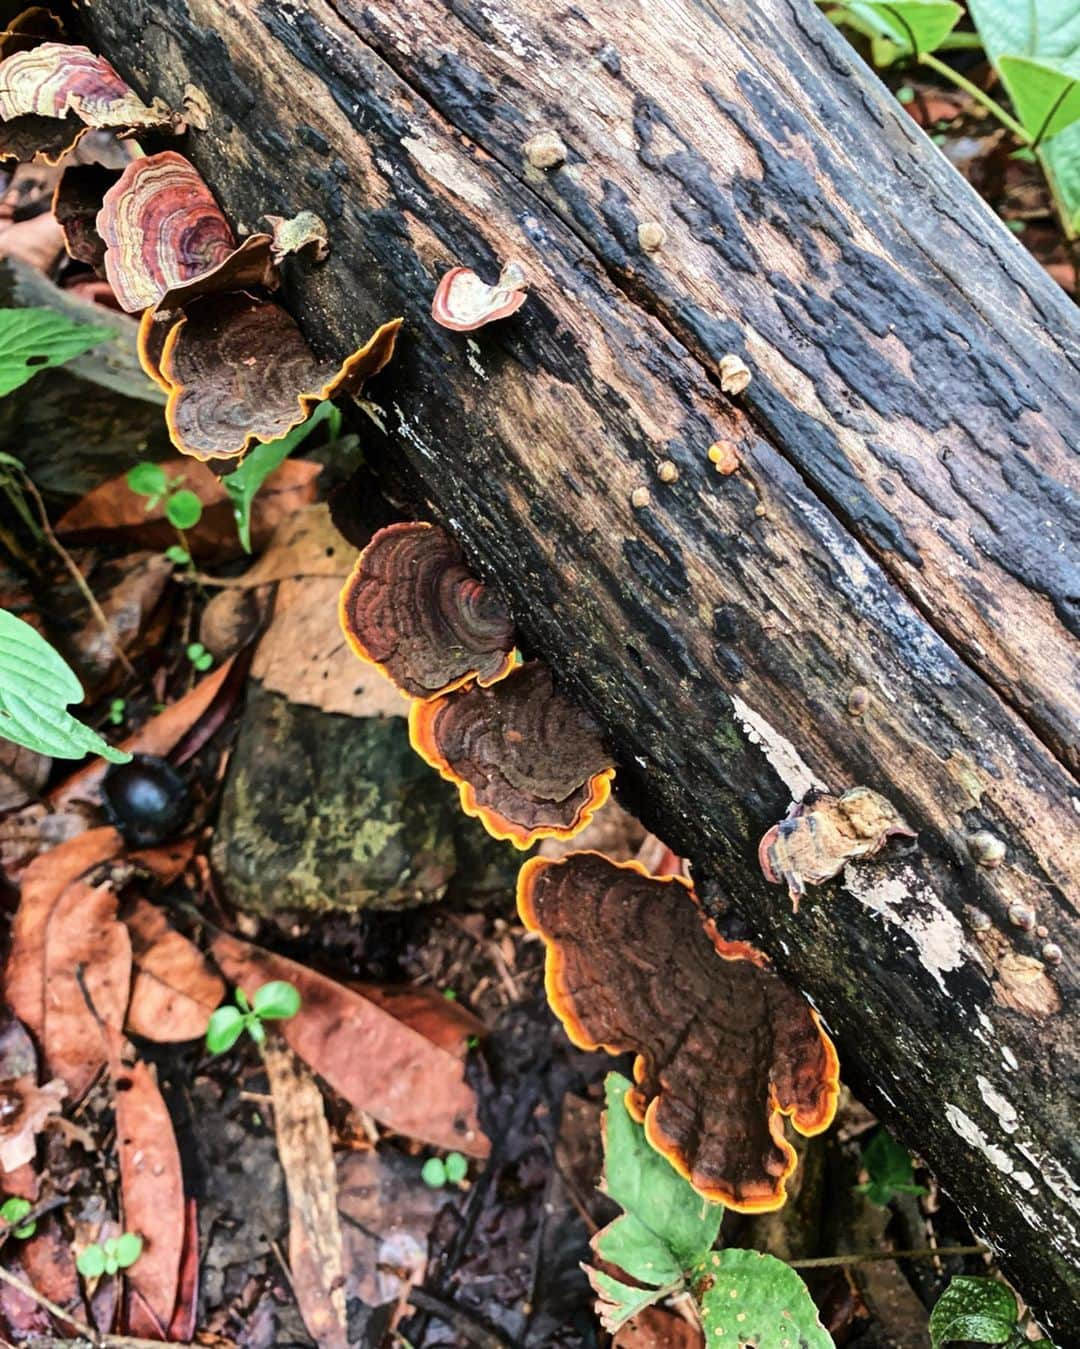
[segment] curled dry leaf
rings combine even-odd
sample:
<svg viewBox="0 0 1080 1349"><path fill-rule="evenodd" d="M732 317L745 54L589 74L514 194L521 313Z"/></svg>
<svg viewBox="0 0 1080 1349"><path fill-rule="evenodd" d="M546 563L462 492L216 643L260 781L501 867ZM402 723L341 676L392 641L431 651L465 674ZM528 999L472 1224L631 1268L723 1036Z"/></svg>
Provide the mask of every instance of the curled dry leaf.
<svg viewBox="0 0 1080 1349"><path fill-rule="evenodd" d="M281 306L241 293L197 298L170 330L160 351L159 374L170 388L165 417L176 448L199 459L240 457L253 443L275 440L306 419L317 403L334 395L354 392L391 359L401 319L382 325L364 345L338 366L317 360L290 315Z"/></svg>
<svg viewBox="0 0 1080 1349"><path fill-rule="evenodd" d="M0 1171L10 1173L32 1161L36 1151L36 1138L50 1116L59 1112L68 1090L62 1081L55 1079L39 1087L37 1083L37 1057L30 1037L17 1019L11 1017L0 1033Z"/></svg>
<svg viewBox="0 0 1080 1349"><path fill-rule="evenodd" d="M494 837L511 841L522 849L543 837L573 837L609 797L614 768L593 719L555 687L550 670L539 661L521 665L488 689L473 685L429 702L415 701L410 710L410 738L414 748L444 778L458 785L463 810L479 819Z"/></svg>
<svg viewBox="0 0 1080 1349"><path fill-rule="evenodd" d="M122 309L130 314L154 306L168 290L222 264L237 246L232 230L206 184L190 161L171 150L132 161L105 195L95 226L106 247L104 270Z"/></svg>
<svg viewBox="0 0 1080 1349"><path fill-rule="evenodd" d="M456 331L470 331L513 314L523 305L527 297L527 279L521 263L512 260L504 265L495 284L489 285L468 268L456 267L445 273L440 281L432 303L432 318L442 327Z"/></svg>
<svg viewBox="0 0 1080 1349"><path fill-rule="evenodd" d="M129 1289L134 1295L129 1313L129 1327L133 1334L164 1338L176 1306L187 1216L180 1159L171 1119L150 1067L140 1060L129 1068L120 1060L121 1036L111 1036L110 1063L115 1089L116 1131L125 1229L142 1236L144 1244L140 1257L125 1273Z"/></svg>
<svg viewBox="0 0 1080 1349"><path fill-rule="evenodd" d="M211 950L224 974L253 998L256 989L270 980L284 980L296 986L303 1001L298 1015L280 1024L280 1033L295 1052L354 1108L365 1111L394 1132L477 1157L486 1157L490 1146L477 1120L475 1095L465 1081L463 1062L353 990L292 961L222 933L213 939Z"/></svg>
<svg viewBox="0 0 1080 1349"><path fill-rule="evenodd" d="M130 1032L156 1042L180 1042L196 1039L205 1035L210 1016L224 998L225 986L197 946L173 928L160 908L140 898L124 920L131 938L135 971L127 1017L127 1027Z"/></svg>
<svg viewBox="0 0 1080 1349"><path fill-rule="evenodd" d="M279 265L285 256L309 250L315 262L323 262L329 255L328 230L323 220L312 211L304 210L289 219L274 215L266 215L262 217L272 229L272 258Z"/></svg>
<svg viewBox="0 0 1080 1349"><path fill-rule="evenodd" d="M117 899L110 885L92 886L79 879L66 887L51 911L45 932L43 1053L49 1068L65 1081L74 1102L80 1099L109 1059L105 1035L109 1027L118 1030L123 1026L131 982L131 945L127 930L116 917Z"/></svg>
<svg viewBox="0 0 1080 1349"><path fill-rule="evenodd" d="M546 944L546 986L550 1002L572 1041L584 1050L635 1051L634 1088L627 1096L627 1109L645 1127L646 1137L704 1197L746 1213L780 1208L797 1155L784 1134L784 1114L803 1135L820 1133L833 1119L838 1092L838 1059L807 1002L769 969L763 956L746 943L724 941L701 912L689 885L679 877L654 879L635 863L616 864L596 853L576 853L561 861L533 858L522 868L518 890L518 911L527 928L540 934Z"/></svg>
<svg viewBox="0 0 1080 1349"><path fill-rule="evenodd" d="M795 912L807 885L819 885L837 875L850 860L876 855L893 836L917 837L886 797L866 787L854 787L837 797L828 793L813 791L792 809L787 818L769 830L759 843L759 861L765 878L772 884L787 884Z"/></svg>
<svg viewBox="0 0 1080 1349"><path fill-rule="evenodd" d="M100 273L104 269L105 243L97 232L96 219L105 195L120 177L120 171L96 163L67 165L57 185L53 198L52 213L63 232L66 249L71 257L90 266Z"/></svg>
<svg viewBox="0 0 1080 1349"><path fill-rule="evenodd" d="M380 529L361 553L340 597L340 621L349 645L360 658L380 668L405 694L424 700L444 694L473 679L486 686L503 677L513 667L515 634L510 614L498 595L469 571L457 542L442 527L424 522L402 522Z"/></svg>

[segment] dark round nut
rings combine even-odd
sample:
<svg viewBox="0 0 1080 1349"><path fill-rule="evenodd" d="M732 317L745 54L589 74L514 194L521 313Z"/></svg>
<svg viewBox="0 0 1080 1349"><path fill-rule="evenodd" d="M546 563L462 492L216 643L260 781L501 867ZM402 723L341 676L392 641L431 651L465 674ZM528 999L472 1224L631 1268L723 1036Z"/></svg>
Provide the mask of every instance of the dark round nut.
<svg viewBox="0 0 1080 1349"><path fill-rule="evenodd" d="M136 755L130 763L112 766L105 775L101 789L105 815L122 835L127 844L137 847L156 846L175 836L190 818L192 807L190 792L180 775L165 759L150 755Z"/></svg>

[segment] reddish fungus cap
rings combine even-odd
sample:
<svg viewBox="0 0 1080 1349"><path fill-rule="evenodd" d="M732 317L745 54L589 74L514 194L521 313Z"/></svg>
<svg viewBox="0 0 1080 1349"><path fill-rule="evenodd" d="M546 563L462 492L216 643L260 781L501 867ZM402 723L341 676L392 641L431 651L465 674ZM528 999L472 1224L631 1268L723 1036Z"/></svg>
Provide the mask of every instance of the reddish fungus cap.
<svg viewBox="0 0 1080 1349"><path fill-rule="evenodd" d="M520 263L512 261L503 266L497 282L493 285L486 284L472 270L462 267L453 268L442 277L432 303L432 317L440 326L456 331L470 331L513 314L523 305L527 297L525 272Z"/></svg>
<svg viewBox="0 0 1080 1349"><path fill-rule="evenodd" d="M535 857L524 864L518 882L518 911L527 928L541 936L546 946L545 982L549 1001L573 1042L583 1049L637 1054L626 1108L644 1125L648 1140L706 1198L749 1214L782 1206L797 1155L785 1136L783 1116L804 1136L822 1132L834 1117L839 1088L838 1058L813 1009L770 969L764 957L746 942L724 942L701 912L691 888L681 877L652 878L637 862L615 863L597 853L581 852L556 861Z"/></svg>
<svg viewBox="0 0 1080 1349"><path fill-rule="evenodd" d="M105 272L120 305L126 312L136 312L157 304L170 289L221 265L236 248L233 232L209 189L191 162L172 150L132 161L105 195L96 228L106 245Z"/></svg>
<svg viewBox="0 0 1080 1349"><path fill-rule="evenodd" d="M488 688L473 684L434 700L414 702L410 710L410 740L417 752L447 780L457 783L464 812L480 819L490 833L523 849L543 837L568 838L579 832L608 797L614 770L594 720L554 686L551 671L539 661L522 664Z"/></svg>
<svg viewBox="0 0 1080 1349"><path fill-rule="evenodd" d="M424 522L402 522L378 530L361 554L340 595L341 626L354 653L381 669L406 695L423 700L441 696L473 679L486 686L505 676L514 664L515 633L509 613L495 593L468 570L457 542L442 527Z"/></svg>
<svg viewBox="0 0 1080 1349"><path fill-rule="evenodd" d="M86 126L119 130L169 125L174 119L168 107L158 100L148 107L121 78L108 61L85 47L46 41L6 57L0 64L0 119L6 121L29 114L61 120L70 113Z"/></svg>
<svg viewBox="0 0 1080 1349"><path fill-rule="evenodd" d="M218 263L187 280L172 285L161 296L155 307L160 311L184 308L189 302L202 295L239 291L254 287L275 290L278 284L277 272L271 256L272 236L265 234L254 234L247 237Z"/></svg>

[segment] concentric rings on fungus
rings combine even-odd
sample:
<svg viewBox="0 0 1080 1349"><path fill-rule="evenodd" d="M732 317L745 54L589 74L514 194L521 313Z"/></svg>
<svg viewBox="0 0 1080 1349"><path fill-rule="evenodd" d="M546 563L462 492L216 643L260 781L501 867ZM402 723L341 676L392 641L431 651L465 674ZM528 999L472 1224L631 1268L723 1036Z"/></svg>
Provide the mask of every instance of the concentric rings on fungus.
<svg viewBox="0 0 1080 1349"><path fill-rule="evenodd" d="M512 261L504 265L496 283L490 285L482 281L471 269L460 267L452 268L441 278L432 303L432 317L440 326L455 331L472 331L486 324L513 315L527 299L525 271L519 263Z"/></svg>
<svg viewBox="0 0 1080 1349"><path fill-rule="evenodd" d="M514 665L515 634L509 612L495 593L469 571L457 542L442 527L424 522L402 522L379 529L361 553L340 597L341 627L352 649L360 658L378 667L407 695L424 700L443 695L473 679L486 686L503 677Z"/></svg>
<svg viewBox="0 0 1080 1349"><path fill-rule="evenodd" d="M538 661L518 666L488 688L473 684L431 701L414 701L410 710L410 741L419 754L447 780L457 784L464 812L480 819L490 834L524 848L543 837L568 838L580 831L609 796L614 771L594 720L554 686L551 670Z"/></svg>
<svg viewBox="0 0 1080 1349"><path fill-rule="evenodd" d="M583 1050L635 1053L634 1088L627 1096L627 1110L644 1125L647 1138L705 1198L747 1213L776 1210L786 1199L786 1182L796 1164L796 1153L785 1137L784 1116L805 1136L822 1132L833 1120L839 1088L838 1055L808 1003L773 972L763 956L747 943L724 941L701 911L689 884L679 876L653 878L637 862L615 863L597 853L580 852L556 861L535 857L523 865L516 899L522 922L545 941L547 997L571 1040Z"/></svg>

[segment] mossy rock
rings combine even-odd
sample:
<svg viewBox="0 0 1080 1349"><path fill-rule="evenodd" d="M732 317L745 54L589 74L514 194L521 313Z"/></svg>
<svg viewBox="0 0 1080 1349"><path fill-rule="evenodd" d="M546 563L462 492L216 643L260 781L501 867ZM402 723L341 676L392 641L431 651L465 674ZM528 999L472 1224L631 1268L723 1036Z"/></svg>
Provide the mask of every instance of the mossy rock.
<svg viewBox="0 0 1080 1349"><path fill-rule="evenodd" d="M509 845L497 842L460 810L457 791L438 777L410 748L406 720L401 717L351 718L292 703L252 682L227 778L212 856L230 900L242 909L261 914L294 911L389 909L434 901L452 895L476 902L512 893L522 855Z"/></svg>

